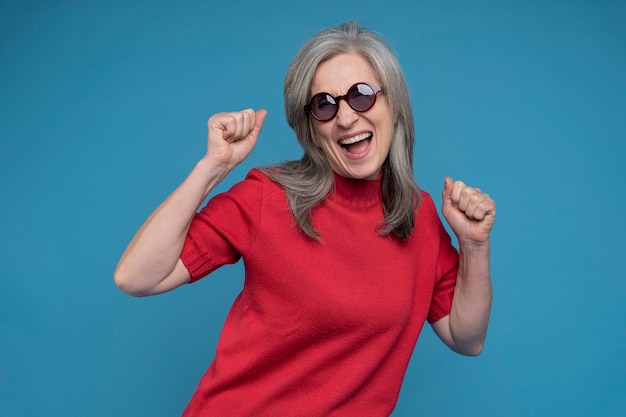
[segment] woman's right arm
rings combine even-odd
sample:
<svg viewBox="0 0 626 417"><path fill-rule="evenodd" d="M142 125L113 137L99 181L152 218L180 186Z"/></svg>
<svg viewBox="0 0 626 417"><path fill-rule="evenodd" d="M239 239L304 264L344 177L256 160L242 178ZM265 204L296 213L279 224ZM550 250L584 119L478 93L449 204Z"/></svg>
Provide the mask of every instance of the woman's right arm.
<svg viewBox="0 0 626 417"><path fill-rule="evenodd" d="M169 291L190 281L189 272L179 259L191 221L202 203L212 190L226 177L228 173L248 156L254 147L267 112L263 110L254 111L249 109L244 111L229 113L220 113L211 117L208 122L208 143L206 155L199 161L186 179L149 217L137 232L122 255L114 274L114 281L121 290L131 295L142 296L157 294Z"/></svg>

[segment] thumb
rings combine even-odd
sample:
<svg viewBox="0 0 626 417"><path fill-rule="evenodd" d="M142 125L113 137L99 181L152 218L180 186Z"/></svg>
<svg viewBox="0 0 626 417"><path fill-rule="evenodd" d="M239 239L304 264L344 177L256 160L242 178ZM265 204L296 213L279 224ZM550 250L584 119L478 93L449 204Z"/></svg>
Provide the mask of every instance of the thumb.
<svg viewBox="0 0 626 417"><path fill-rule="evenodd" d="M451 199L452 192L454 187L454 182L451 177L446 176L444 180L444 188L442 192L442 197L445 199Z"/></svg>
<svg viewBox="0 0 626 417"><path fill-rule="evenodd" d="M260 109L255 112L255 124L252 131L253 135L258 135L262 128L263 124L268 112L264 109Z"/></svg>
<svg viewBox="0 0 626 417"><path fill-rule="evenodd" d="M450 207L452 204L452 194L454 187L454 182L452 178L447 176L444 179L444 187L442 193L442 207L445 208Z"/></svg>

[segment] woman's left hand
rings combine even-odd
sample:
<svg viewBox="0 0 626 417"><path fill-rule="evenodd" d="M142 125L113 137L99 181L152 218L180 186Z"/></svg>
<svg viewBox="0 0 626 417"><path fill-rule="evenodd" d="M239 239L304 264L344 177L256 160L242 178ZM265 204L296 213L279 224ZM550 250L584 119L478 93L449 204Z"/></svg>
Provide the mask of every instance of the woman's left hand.
<svg viewBox="0 0 626 417"><path fill-rule="evenodd" d="M459 244L475 244L480 245L488 242L491 231L494 223L496 212L496 206L494 201L487 194L482 192L480 189L468 186L461 181L453 181L450 177L446 177L444 189L442 193L442 213L446 220L457 237Z"/></svg>

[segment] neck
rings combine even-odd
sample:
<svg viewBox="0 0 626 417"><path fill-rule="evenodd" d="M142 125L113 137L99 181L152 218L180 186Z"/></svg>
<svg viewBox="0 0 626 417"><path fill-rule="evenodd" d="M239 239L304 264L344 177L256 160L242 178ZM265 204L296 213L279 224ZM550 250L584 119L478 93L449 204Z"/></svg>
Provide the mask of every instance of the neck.
<svg viewBox="0 0 626 417"><path fill-rule="evenodd" d="M346 178L334 173L334 193L331 194L337 201L343 204L363 208L372 206L378 204L382 201L381 192L381 174L376 179L366 180Z"/></svg>

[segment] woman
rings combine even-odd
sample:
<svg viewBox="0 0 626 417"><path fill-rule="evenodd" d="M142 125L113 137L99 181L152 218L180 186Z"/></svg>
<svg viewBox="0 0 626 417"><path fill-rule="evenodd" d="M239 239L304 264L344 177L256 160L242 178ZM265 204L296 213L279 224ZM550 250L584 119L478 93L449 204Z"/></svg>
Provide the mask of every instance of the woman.
<svg viewBox="0 0 626 417"><path fill-rule="evenodd" d="M412 168L413 122L407 87L400 66L387 45L374 33L350 23L320 32L303 46L290 65L285 82L285 106L288 120L305 152L301 159L270 168L256 169L229 191L212 197L198 214L199 207L216 185L253 150L267 113L263 110L215 114L208 121L208 151L177 190L151 215L132 240L117 267L114 280L123 291L138 296L162 293L203 277L223 265L243 259L246 271L245 285L226 319L213 361L184 412L184 416L380 416L392 413L412 351L426 319L443 342L462 355L477 355L482 351L490 312L489 236L495 217L495 203L478 189L445 178L442 213L460 242L457 253L438 216L431 197L415 185Z"/></svg>

